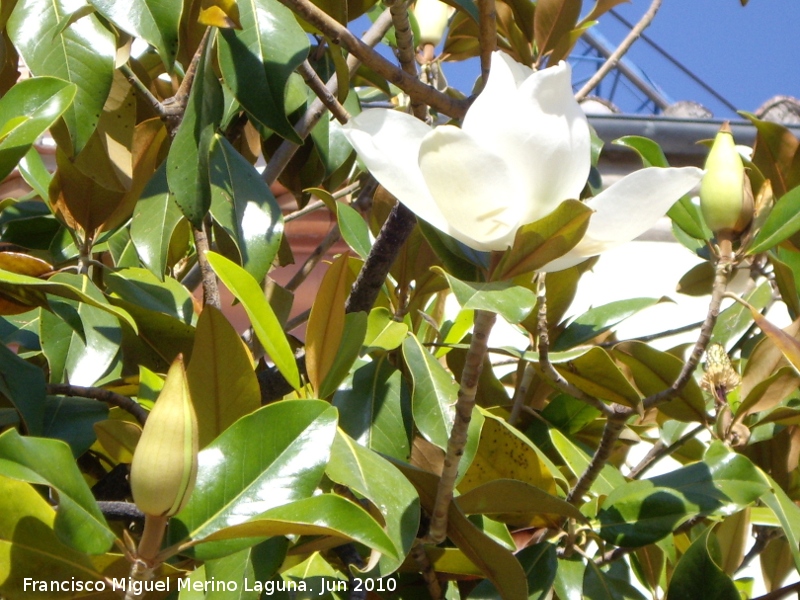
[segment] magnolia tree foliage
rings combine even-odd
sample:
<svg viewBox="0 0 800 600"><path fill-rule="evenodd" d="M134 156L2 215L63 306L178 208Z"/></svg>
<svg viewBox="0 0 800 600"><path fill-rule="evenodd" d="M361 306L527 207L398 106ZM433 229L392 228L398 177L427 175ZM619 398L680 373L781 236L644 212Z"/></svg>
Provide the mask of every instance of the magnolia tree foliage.
<svg viewBox="0 0 800 600"><path fill-rule="evenodd" d="M740 598L753 588L740 569L760 563L763 584L774 599L797 588L783 581L800 571L800 430L800 142L785 128L742 113L758 131L752 154L742 160L727 129L720 132L705 173L696 167L670 168L658 144L640 137L619 141L640 154L644 167L603 192L597 165L601 146L573 96L566 58L579 36L621 0L601 0L582 8L580 0L420 0L416 3L324 0L4 0L0 8L0 177L25 182L25 190L0 200L0 590L2 598L198 598L320 597L351 598ZM666 212L678 242L704 261L676 283L682 293L710 297L707 314L688 315L696 342L664 352L639 339L618 339L616 325L658 300L626 297L577 315L568 308L596 254L638 236ZM283 224L317 211L329 211L337 225L283 288L272 279L272 269L292 263L293 238ZM350 250L331 258L308 313L289 318L297 287L339 237ZM445 83L449 62L474 58L476 84L469 98ZM488 333L499 318L531 340L527 348L489 347ZM219 293L224 287L237 299L250 322L243 336L230 325ZM779 302L796 321L782 330L763 315ZM744 298L725 291L737 273L750 279ZM297 204L283 211L273 195L279 181ZM668 456L679 466L650 477L649 468ZM627 457L634 442L651 449L637 465ZM444 310L450 296L461 306L456 315Z"/></svg>

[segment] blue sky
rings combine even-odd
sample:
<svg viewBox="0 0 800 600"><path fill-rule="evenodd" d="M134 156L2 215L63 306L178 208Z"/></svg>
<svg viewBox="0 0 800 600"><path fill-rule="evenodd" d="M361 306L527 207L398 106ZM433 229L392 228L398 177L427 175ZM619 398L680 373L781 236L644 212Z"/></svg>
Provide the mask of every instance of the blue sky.
<svg viewBox="0 0 800 600"><path fill-rule="evenodd" d="M778 94L800 97L800 0L752 0L743 8L738 0L665 0L655 19L645 34L739 109L753 111L770 98ZM736 118L735 114L649 47L643 40L638 40L627 57L639 68L672 100L695 100L710 109L716 118ZM479 69L473 60L463 64L446 63L443 69L451 84L463 91L469 92ZM628 32L611 14L603 15L596 30L615 46ZM633 0L614 9L629 22L636 23L650 6L650 0ZM620 97L618 102L626 112L633 112L632 103ZM593 4L593 0L583 0L584 14Z"/></svg>
<svg viewBox="0 0 800 600"><path fill-rule="evenodd" d="M654 21L645 33L739 109L751 111L773 96L779 94L800 97L800 0L752 0L743 8L738 0L665 0ZM674 100L695 100L709 108L719 117L733 116L727 109L639 40L628 56L644 71ZM650 0L634 0L618 7L617 11L629 21L636 22L649 6ZM610 14L600 20L599 29L612 43L621 40L625 31Z"/></svg>

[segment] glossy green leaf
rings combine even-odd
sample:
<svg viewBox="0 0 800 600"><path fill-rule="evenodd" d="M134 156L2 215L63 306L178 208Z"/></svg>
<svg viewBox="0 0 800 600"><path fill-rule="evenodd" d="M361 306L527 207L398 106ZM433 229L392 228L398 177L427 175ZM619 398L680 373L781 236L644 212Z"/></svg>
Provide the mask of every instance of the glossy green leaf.
<svg viewBox="0 0 800 600"><path fill-rule="evenodd" d="M179 0L135 0L125 3L121 3L114 0L90 0L90 4L107 19L124 31L145 41L156 49L168 72L172 71L178 46L179 23L183 9L183 3Z"/></svg>
<svg viewBox="0 0 800 600"><path fill-rule="evenodd" d="M0 100L0 180L4 179L17 165L30 150L34 142L46 132L67 109L75 97L77 90L76 86L54 77L37 77L16 83ZM47 198L46 188L37 192L45 191L43 198Z"/></svg>
<svg viewBox="0 0 800 600"><path fill-rule="evenodd" d="M469 490L456 498L456 502L465 514L481 514L511 525L524 527L531 526L537 518L544 517L552 527L559 527L564 517L585 521L579 510L564 500L546 492L540 488L518 480L510 479L494 479Z"/></svg>
<svg viewBox="0 0 800 600"><path fill-rule="evenodd" d="M413 380L412 407L415 423L421 434L429 441L442 449L446 449L449 436L454 420L454 407L458 392L458 385L440 363L423 347L415 336L409 336L403 344L403 354Z"/></svg>
<svg viewBox="0 0 800 600"><path fill-rule="evenodd" d="M347 377L361 350L367 329L367 314L362 312L344 314L344 329L346 334L342 336L336 354L328 372L320 385L318 393L320 397L327 398L333 394Z"/></svg>
<svg viewBox="0 0 800 600"><path fill-rule="evenodd" d="M92 554L99 554L109 550L116 536L109 528L89 488L78 469L68 445L58 440L21 436L13 429L0 435L0 475L34 484L50 486L58 495L59 502L54 524L55 531L62 542L78 550Z"/></svg>
<svg viewBox="0 0 800 600"><path fill-rule="evenodd" d="M173 520L171 539L178 541L187 537L198 541L231 526L243 523L273 508L310 496L318 485L329 459L331 446L336 429L337 411L327 403L315 400L289 400L268 405L236 422L199 453L196 487L187 506ZM206 558L223 555L243 548L235 543L203 545L194 549L195 556Z"/></svg>
<svg viewBox="0 0 800 600"><path fill-rule="evenodd" d="M367 329L364 341L364 346L367 350L376 349L387 350L392 350L400 346L405 339L408 332L408 326L404 323L395 320L392 313L387 308L381 307L375 307L370 311L367 324Z"/></svg>
<svg viewBox="0 0 800 600"><path fill-rule="evenodd" d="M163 163L156 172L146 186L134 210L130 231L131 238L144 265L159 278L163 279L167 264L170 241L178 224L183 218L183 214L170 193L166 175L166 163Z"/></svg>
<svg viewBox="0 0 800 600"><path fill-rule="evenodd" d="M93 428L94 424L108 418L109 406L94 399L48 396L45 407L43 437L58 439L67 443L70 447L73 457L79 457L90 448L97 438Z"/></svg>
<svg viewBox="0 0 800 600"><path fill-rule="evenodd" d="M265 582L274 577L285 558L288 545L288 539L282 536L275 536L255 546L225 557L204 562L206 579L210 581L228 581L237 583L235 590L215 590L206 595L201 592L201 600L252 600L258 600L261 596L261 592L255 589L257 586L256 582Z"/></svg>
<svg viewBox="0 0 800 600"><path fill-rule="evenodd" d="M550 429L549 432L552 443L559 453L569 471L576 477L581 476L590 463L591 455L581 448L572 440L556 429ZM606 463L590 489L593 494L600 495L607 495L626 483L626 479L615 466Z"/></svg>
<svg viewBox="0 0 800 600"><path fill-rule="evenodd" d="M720 442L713 442L702 461L654 478L629 482L612 491L605 500L598 515L601 525L600 534L603 539L618 545L630 547L643 546L657 541L672 532L683 522L698 515L728 515L740 510L756 500L769 489L768 483L760 472L746 457L732 452Z"/></svg>
<svg viewBox="0 0 800 600"><path fill-rule="evenodd" d="M341 202L337 202L336 207L340 233L345 241L362 259L366 260L372 246L369 234L369 229L364 219L360 213L347 204Z"/></svg>
<svg viewBox="0 0 800 600"><path fill-rule="evenodd" d="M718 343L725 346L732 340L736 339L752 326L753 317L747 307L739 303L734 303L719 314L710 343ZM772 289L768 282L763 282L754 291L744 297L749 304L759 311L766 307L772 300Z"/></svg>
<svg viewBox="0 0 800 600"><path fill-rule="evenodd" d="M402 460L407 460L410 453L409 439L411 426L410 405L409 393L401 374L386 358L379 358L359 368L354 372L350 385L339 389L335 394L332 402L338 409L340 414L339 423L341 429L361 445L374 451Z"/></svg>
<svg viewBox="0 0 800 600"><path fill-rule="evenodd" d="M297 534L314 535L330 535L358 542L396 559L396 551L390 539L377 522L362 508L356 504L334 494L324 494L294 501L265 511L254 518L238 525L233 525L219 530L203 539L209 542L221 540L233 540L244 537L262 537Z"/></svg>
<svg viewBox="0 0 800 600"><path fill-rule="evenodd" d="M259 340L280 372L295 389L300 389L300 380L299 373L294 355L284 332L258 283L243 269L231 261L213 252L208 252L207 257L210 264L220 279L243 305Z"/></svg>
<svg viewBox="0 0 800 600"><path fill-rule="evenodd" d="M135 267L120 269L106 275L104 280L108 290L112 293L129 302L150 310L165 313L190 325L194 319L194 307L192 298L188 290L175 279L168 277L161 281L150 271L142 268Z"/></svg>
<svg viewBox="0 0 800 600"><path fill-rule="evenodd" d="M711 534L712 527L708 527L692 544L686 551L677 564L670 580L667 592L670 598L679 598L689 600L740 600L741 596L730 577L720 569L719 564L721 557L720 549L716 537Z"/></svg>
<svg viewBox="0 0 800 600"><path fill-rule="evenodd" d="M566 200L547 216L540 220L522 227L518 230L513 244L510 250L506 251L493 273L493 279L497 280L510 278L539 269L553 260L562 256L576 245L584 235L593 211L584 204L576 200Z"/></svg>
<svg viewBox="0 0 800 600"><path fill-rule="evenodd" d="M213 69L213 56L211 52L214 36L209 36L195 76L184 115L170 147L166 162L166 172L169 189L182 212L197 230L202 227L202 222L211 205L211 193L209 175L209 156L214 140L214 134L221 121L223 114L223 98L220 83Z"/></svg>
<svg viewBox="0 0 800 600"><path fill-rule="evenodd" d="M116 51L114 36L95 15L87 15L62 29L62 25L76 9L80 8L83 4L74 0L20 0L8 20L7 31L16 48L34 75L57 77L78 86L73 102L63 115L72 143L72 154L77 154L86 144L97 125L112 84Z"/></svg>
<svg viewBox="0 0 800 600"><path fill-rule="evenodd" d="M222 226L234 242L239 252L242 266L258 281L262 281L267 273L278 250L283 232L283 222L281 210L269 188L255 169L224 137L217 135L213 144L209 163L211 187L211 213L214 220Z"/></svg>
<svg viewBox="0 0 800 600"><path fill-rule="evenodd" d="M307 57L309 46L308 38L291 12L275 0L241 0L237 2L242 30L225 29L221 31L218 55L223 78L239 102L259 123L293 142L302 143L287 117L284 108L285 92L289 78L293 72Z"/></svg>
<svg viewBox="0 0 800 600"><path fill-rule="evenodd" d="M507 281L498 282L478 283L465 282L455 278L442 269L437 267L433 269L445 276L454 295L463 309L471 309L491 311L500 315L511 324L516 324L523 320L529 315L536 303L536 297L533 291L524 287L515 285Z"/></svg>
<svg viewBox="0 0 800 600"><path fill-rule="evenodd" d="M587 342L608 331L616 325L640 311L662 302L665 299L645 298L632 298L632 299L616 301L590 309L585 313L574 319L560 335L553 344L552 349L556 351L563 351Z"/></svg>
<svg viewBox="0 0 800 600"><path fill-rule="evenodd" d="M378 566L377 576L386 576L395 571L409 552L414 542L419 526L420 508L418 495L414 488L402 474L390 463L376 453L359 445L352 438L341 432L337 432L331 451L331 458L326 470L327 476L333 481L349 488L372 502L381 514L386 525L386 531L391 541L395 556L383 556Z"/></svg>
<svg viewBox="0 0 800 600"><path fill-rule="evenodd" d="M108 311L86 303L69 300L57 300L63 310L72 312L80 319L81 331L72 330L68 337L63 337L57 326L58 316L47 312L42 313L40 337L47 356L51 363L51 381L56 382L66 381L78 385L91 386L97 381L110 369L118 355L122 338L122 332L117 318ZM99 289L85 276L69 273L60 273L51 278L51 283L62 283L81 290L85 294L91 297L99 304L104 303L105 299ZM52 301L53 308L57 306L56 301Z"/></svg>
<svg viewBox="0 0 800 600"><path fill-rule="evenodd" d="M21 416L27 433L31 435L42 435L44 424L44 410L46 387L44 375L41 369L25 361L3 345L0 345L0 394L12 403Z"/></svg>
<svg viewBox="0 0 800 600"><path fill-rule="evenodd" d="M42 199L48 198L48 191L52 176L45 165L41 155L35 147L31 147L25 155L20 161L18 167L23 178Z"/></svg>
<svg viewBox="0 0 800 600"><path fill-rule="evenodd" d="M771 210L764 224L747 250L747 254L757 254L770 249L782 242L800 230L800 186L792 189L782 196Z"/></svg>
<svg viewBox="0 0 800 600"><path fill-rule="evenodd" d="M664 168L669 167L669 163L663 151L657 142L645 137L639 136L624 136L613 141L614 145L622 146L633 150L639 155L642 160L644 167L657 167Z"/></svg>
<svg viewBox="0 0 800 600"><path fill-rule="evenodd" d="M671 354L654 349L643 342L631 341L616 345L611 352L614 359L626 366L639 390L647 396L656 394L670 387L677 378L683 367L683 361ZM658 410L671 418L686 422L706 422L708 417L702 390L694 379L690 379L677 396L669 401L658 406Z"/></svg>
<svg viewBox="0 0 800 600"><path fill-rule="evenodd" d="M569 382L588 394L606 402L613 402L636 408L641 400L640 394L631 384L604 348L594 347L584 354L565 364L554 364L555 369Z"/></svg>
<svg viewBox="0 0 800 600"><path fill-rule="evenodd" d="M186 373L193 404L198 418L199 446L203 448L238 419L258 409L261 404L261 394L250 356L236 331L221 311L210 305L205 305L198 322L195 339L195 346Z"/></svg>
<svg viewBox="0 0 800 600"><path fill-rule="evenodd" d="M53 530L56 512L33 486L25 482L0 476L0 593L9 598L22 598L31 597L30 588L26 591L23 578L41 578L45 573L48 580L70 581L72 577L79 581L94 581L102 578L87 555L64 544Z"/></svg>
<svg viewBox="0 0 800 600"><path fill-rule="evenodd" d="M595 600L647 600L647 596L643 595L630 581L630 570L614 564L600 567L591 560L587 562L584 576L583 589L583 597Z"/></svg>
<svg viewBox="0 0 800 600"><path fill-rule="evenodd" d="M773 268L775 283L780 294L781 299L786 305L792 319L800 318L800 297L798 294L798 280L796 268L798 266L793 261L789 263L785 262L776 256L776 253L768 252L767 255L769 262ZM780 247L777 251L785 257L786 253Z"/></svg>

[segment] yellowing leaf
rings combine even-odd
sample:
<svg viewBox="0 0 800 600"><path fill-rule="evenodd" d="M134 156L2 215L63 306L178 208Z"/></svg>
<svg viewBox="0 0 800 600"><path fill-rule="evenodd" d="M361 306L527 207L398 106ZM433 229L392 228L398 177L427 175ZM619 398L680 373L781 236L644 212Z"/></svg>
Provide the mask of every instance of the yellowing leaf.
<svg viewBox="0 0 800 600"><path fill-rule="evenodd" d="M321 385L334 363L345 330L345 302L349 287L350 273L348 266L348 254L345 253L333 262L326 273L321 284L309 317L306 340L306 366L309 380L315 390L319 390Z"/></svg>
<svg viewBox="0 0 800 600"><path fill-rule="evenodd" d="M202 312L197 325L194 350L187 371L189 387L198 418L200 448L204 447L235 421L260 407L260 389L247 350L236 332L226 318L218 309L207 305Z"/></svg>
<svg viewBox="0 0 800 600"><path fill-rule="evenodd" d="M199 24L222 28L231 29L242 29L240 21L239 10L235 0L203 0L198 18Z"/></svg>
<svg viewBox="0 0 800 600"><path fill-rule="evenodd" d="M109 419L94 424L94 430L101 445L111 459L119 463L130 463L137 443L141 435L142 429L139 425L128 421Z"/></svg>
<svg viewBox="0 0 800 600"><path fill-rule="evenodd" d="M469 468L458 486L459 492L464 493L485 483L499 479L511 479L528 483L550 494L556 494L556 486L553 476L532 445L528 440L503 421L484 412L485 419L478 448Z"/></svg>
<svg viewBox="0 0 800 600"><path fill-rule="evenodd" d="M735 300L744 305L749 309L756 324L776 346L793 367L800 375L800 342L791 335L787 333L766 319L756 308L740 298L732 296Z"/></svg>

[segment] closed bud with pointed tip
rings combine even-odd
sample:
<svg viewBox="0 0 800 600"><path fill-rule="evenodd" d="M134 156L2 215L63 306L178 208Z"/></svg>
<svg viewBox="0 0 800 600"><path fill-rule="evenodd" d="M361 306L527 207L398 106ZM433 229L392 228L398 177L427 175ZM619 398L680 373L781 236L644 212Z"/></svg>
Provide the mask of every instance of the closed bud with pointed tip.
<svg viewBox="0 0 800 600"><path fill-rule="evenodd" d="M707 225L717 237L735 238L749 226L754 212L752 193L741 157L736 148L729 124L725 122L722 126L715 139L705 165L706 172L702 180L700 190L700 202L702 213Z"/></svg>
<svg viewBox="0 0 800 600"><path fill-rule="evenodd" d="M197 471L198 437L198 427L196 414L191 399L182 357L180 354L170 367L164 385L147 420L133 456L130 475L130 483L135 504L146 515L164 516L168 517L176 514L185 506L194 488Z"/></svg>

